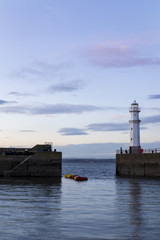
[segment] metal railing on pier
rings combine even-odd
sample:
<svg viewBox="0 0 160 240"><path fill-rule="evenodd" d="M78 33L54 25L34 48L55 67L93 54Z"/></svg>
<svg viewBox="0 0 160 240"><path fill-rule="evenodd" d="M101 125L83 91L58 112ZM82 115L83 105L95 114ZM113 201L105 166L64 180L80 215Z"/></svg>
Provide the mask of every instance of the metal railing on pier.
<svg viewBox="0 0 160 240"><path fill-rule="evenodd" d="M145 154L148 153L146 154L150 153L151 154L156 153L160 153L160 149L141 149L140 152L140 154ZM116 153L117 154L129 154L130 153L129 149L119 149L121 150L117 150Z"/></svg>
<svg viewBox="0 0 160 240"><path fill-rule="evenodd" d="M160 153L160 149L143 149L143 153Z"/></svg>
<svg viewBox="0 0 160 240"><path fill-rule="evenodd" d="M128 154L129 152L129 150L127 149L119 149L121 150L117 150L116 153L117 154Z"/></svg>

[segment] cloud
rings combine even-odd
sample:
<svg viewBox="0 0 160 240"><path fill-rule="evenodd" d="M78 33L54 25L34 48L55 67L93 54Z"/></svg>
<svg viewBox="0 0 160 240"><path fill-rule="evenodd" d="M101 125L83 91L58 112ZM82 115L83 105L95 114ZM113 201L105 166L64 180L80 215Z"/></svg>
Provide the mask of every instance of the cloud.
<svg viewBox="0 0 160 240"><path fill-rule="evenodd" d="M0 105L9 104L13 104L18 102L15 101L10 101L0 100Z"/></svg>
<svg viewBox="0 0 160 240"><path fill-rule="evenodd" d="M40 104L42 105L34 106L35 107L28 105L20 105L4 107L0 107L0 112L3 113L15 113L22 114L39 115L46 115L65 114L82 114L80 113L95 111L102 110L102 108L97 106L91 105L83 105L65 104Z"/></svg>
<svg viewBox="0 0 160 240"><path fill-rule="evenodd" d="M93 123L95 124L91 124L87 126L87 129L91 131L125 131L129 130L129 123Z"/></svg>
<svg viewBox="0 0 160 240"><path fill-rule="evenodd" d="M96 131L102 132L107 131L121 131L125 132L130 130L130 125L127 121L126 123L97 123L89 124L86 128L86 130L97 132ZM142 119L141 125L143 125L151 123L153 124L154 123L160 123L160 115L156 115L154 116L146 117ZM141 126L141 130L146 130L147 128L148 127Z"/></svg>
<svg viewBox="0 0 160 240"><path fill-rule="evenodd" d="M154 95L150 95L149 94L148 99L160 99L160 94L156 94Z"/></svg>
<svg viewBox="0 0 160 240"><path fill-rule="evenodd" d="M50 93L61 92L71 92L76 91L82 88L83 84L83 82L79 80L73 80L75 81L71 81L69 82L63 83L52 85L49 87L46 91Z"/></svg>
<svg viewBox="0 0 160 240"><path fill-rule="evenodd" d="M126 45L118 44L106 45L102 44L104 45L100 45L94 46L90 48L86 51L85 55L92 64L105 68L119 68L130 67L141 66L156 65L160 65L160 58L154 58L142 56L134 49Z"/></svg>
<svg viewBox="0 0 160 240"><path fill-rule="evenodd" d="M98 132L96 131L103 132L120 131L122 131L122 134L128 134L130 129L130 127L129 123L93 123L95 124L90 124L83 129L75 128L63 128L58 131L60 133L62 133L62 135L85 135L89 134L88 131ZM145 130L148 128L146 127L141 127L141 130Z"/></svg>
<svg viewBox="0 0 160 240"><path fill-rule="evenodd" d="M8 103L8 101L2 100L0 100L0 105L2 105Z"/></svg>
<svg viewBox="0 0 160 240"><path fill-rule="evenodd" d="M92 131L95 132L100 131L98 132L111 131L122 131L128 134L129 128L130 130L129 123L93 123L95 124L90 124L83 129L77 128L63 128L58 131L60 133L62 133L62 135L85 135L89 134L88 131Z"/></svg>
<svg viewBox="0 0 160 240"><path fill-rule="evenodd" d="M61 128L58 132L62 134L63 136L72 135L87 135L88 134L84 129L74 128Z"/></svg>
<svg viewBox="0 0 160 240"><path fill-rule="evenodd" d="M21 92L14 91L10 92L7 94L19 97L24 96L22 97L27 96L35 96L33 94L29 93Z"/></svg>
<svg viewBox="0 0 160 240"><path fill-rule="evenodd" d="M160 115L152 115L154 116L144 117L142 120L142 124L146 124L153 123L151 124L156 123L160 123Z"/></svg>
<svg viewBox="0 0 160 240"><path fill-rule="evenodd" d="M65 104L50 104L46 105L45 105L31 109L31 113L34 114L70 114L74 113L79 114L85 112L87 112L101 110L101 108L93 105L83 105Z"/></svg>
<svg viewBox="0 0 160 240"><path fill-rule="evenodd" d="M12 106L0 107L0 113L10 113L21 114L25 114L29 113L29 111L28 106L23 106L16 105Z"/></svg>
<svg viewBox="0 0 160 240"><path fill-rule="evenodd" d="M64 63L56 64L52 64L41 61L36 61L27 66L28 67L23 67L17 71L10 75L13 76L17 78L26 79L31 79L43 80L49 77L52 77L64 70L68 68L69 66L69 65Z"/></svg>

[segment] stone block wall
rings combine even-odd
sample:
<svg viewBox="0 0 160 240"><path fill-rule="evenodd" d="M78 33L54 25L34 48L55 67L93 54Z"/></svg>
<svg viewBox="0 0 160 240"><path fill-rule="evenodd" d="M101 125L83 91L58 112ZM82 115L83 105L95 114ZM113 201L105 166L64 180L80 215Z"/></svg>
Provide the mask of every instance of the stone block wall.
<svg viewBox="0 0 160 240"><path fill-rule="evenodd" d="M61 162L62 156L61 152L47 152L43 153L38 152L29 159L28 164L28 175L33 177L34 176L43 177L61 177L62 164Z"/></svg>
<svg viewBox="0 0 160 240"><path fill-rule="evenodd" d="M143 154L117 154L116 157L116 174L120 176L133 176L152 177L160 177L160 153L145 153Z"/></svg>
<svg viewBox="0 0 160 240"><path fill-rule="evenodd" d="M0 155L0 176L15 177L61 177L62 167L62 154L63 153L54 151L55 152L49 152L45 151L47 152L38 152L33 155L29 156L23 155Z"/></svg>

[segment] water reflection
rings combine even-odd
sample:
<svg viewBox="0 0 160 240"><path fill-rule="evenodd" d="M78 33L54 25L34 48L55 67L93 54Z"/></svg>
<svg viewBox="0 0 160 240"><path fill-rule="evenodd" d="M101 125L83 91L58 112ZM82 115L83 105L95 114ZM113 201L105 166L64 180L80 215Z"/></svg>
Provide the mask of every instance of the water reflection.
<svg viewBox="0 0 160 240"><path fill-rule="evenodd" d="M0 178L0 185L8 184L11 185L32 185L30 184L36 185L40 184L41 185L57 185L61 184L61 178L39 178L35 177L31 178L23 178L17 177L19 178L13 177L11 178Z"/></svg>
<svg viewBox="0 0 160 240"><path fill-rule="evenodd" d="M141 188L139 183L135 180L131 180L133 179L129 180L129 194L130 198L129 211L130 221L132 225L133 223L134 228L133 229L133 236L135 236L137 240L141 229L141 227L143 220L141 213Z"/></svg>
<svg viewBox="0 0 160 240"><path fill-rule="evenodd" d="M33 178L24 179L18 178L9 178L7 179L0 179L0 230L2 239L18 239L33 239L33 235L37 239L45 239L46 231L48 236L53 232L53 228L55 228L59 218L59 214L61 213L61 179ZM8 226L10 226L8 230Z"/></svg>
<svg viewBox="0 0 160 240"><path fill-rule="evenodd" d="M119 215L123 216L122 220L127 226L128 233L130 237L127 238L130 239L141 239L141 227L143 224L142 208L141 195L141 186L138 180L139 179L125 178L117 177L116 184L116 189L117 199L116 203L118 210ZM124 221L125 218L125 223Z"/></svg>

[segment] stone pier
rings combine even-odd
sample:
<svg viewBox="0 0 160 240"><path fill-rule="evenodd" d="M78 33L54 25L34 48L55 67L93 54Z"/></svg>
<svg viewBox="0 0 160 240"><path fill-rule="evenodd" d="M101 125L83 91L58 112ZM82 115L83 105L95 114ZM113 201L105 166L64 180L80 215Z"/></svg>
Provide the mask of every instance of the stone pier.
<svg viewBox="0 0 160 240"><path fill-rule="evenodd" d="M51 150L51 146L47 144L48 145L37 145L34 147L30 149L18 148L0 148L0 177L53 177L58 178L56 177L61 177L62 167L62 153L55 150L53 151Z"/></svg>
<svg viewBox="0 0 160 240"><path fill-rule="evenodd" d="M150 177L160 177L160 153L158 153L152 152L154 153L150 153L130 154L116 154L116 175L121 176L131 176Z"/></svg>

